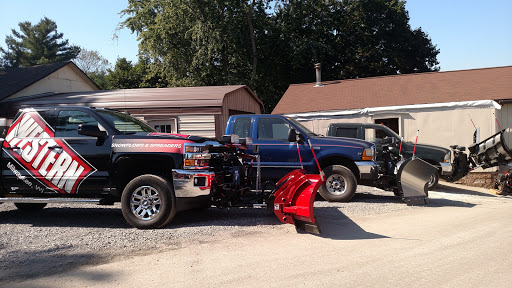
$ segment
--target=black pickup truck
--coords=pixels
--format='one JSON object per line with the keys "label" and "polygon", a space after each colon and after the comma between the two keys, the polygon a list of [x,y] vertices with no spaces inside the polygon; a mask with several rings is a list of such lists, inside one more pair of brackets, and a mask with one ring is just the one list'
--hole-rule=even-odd
{"label": "black pickup truck", "polygon": [[[331,123],[328,127],[326,136],[331,136],[353,138],[361,139],[375,143],[377,161],[382,161],[382,140],[386,137],[390,137],[396,139],[396,141],[401,141],[401,137],[388,127],[380,124],[362,123]],[[437,173],[433,174],[428,184],[429,190],[434,189],[438,183],[439,177],[448,177],[452,176],[454,170],[451,161],[451,151],[445,148],[433,145],[417,144],[415,152],[416,156],[437,168]],[[408,159],[412,156],[414,149],[414,142],[403,141],[401,154]]]}
{"label": "black pickup truck", "polygon": [[67,107],[52,107],[28,108],[20,111],[0,143],[2,150],[0,161],[1,174],[0,181],[0,203],[13,202],[19,210],[41,210],[49,203],[69,203],[76,202],[108,205],[120,201],[123,216],[130,225],[143,229],[160,228],[169,223],[177,212],[194,208],[204,209],[213,205],[219,207],[266,207],[273,211],[283,223],[295,224],[298,229],[308,231],[306,227],[317,227],[313,213],[313,203],[316,193],[312,185],[303,185],[302,180],[314,178],[319,175],[286,178],[281,182],[286,184],[276,191],[251,190],[250,175],[255,156],[246,154],[248,139],[240,139],[234,135],[227,135],[219,140],[194,136],[159,133],[138,119],[115,110],[65,106]]}
{"label": "black pickup truck", "polygon": [[210,143],[220,145],[211,139],[196,137],[188,137],[159,133],[149,126],[135,118],[114,110],[83,107],[50,107],[34,109],[28,108],[20,111],[0,143],[2,150],[0,161],[1,172],[0,183],[0,202],[14,202],[19,210],[35,210],[44,208],[48,203],[81,202],[100,204],[111,204],[121,202],[123,215],[128,223],[139,228],[156,228],[164,226],[172,220],[176,212],[196,207],[207,207],[210,200],[210,189],[209,184],[212,173],[206,170],[186,169],[196,165],[197,160],[185,161],[191,145]]}

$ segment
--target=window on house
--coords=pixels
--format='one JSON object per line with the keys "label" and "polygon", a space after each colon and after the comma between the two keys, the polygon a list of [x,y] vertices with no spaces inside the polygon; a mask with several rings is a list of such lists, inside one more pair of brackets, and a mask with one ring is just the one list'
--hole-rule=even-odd
{"label": "window on house", "polygon": [[166,133],[172,133],[172,126],[170,125],[154,125],[155,130],[159,131],[157,132]]}

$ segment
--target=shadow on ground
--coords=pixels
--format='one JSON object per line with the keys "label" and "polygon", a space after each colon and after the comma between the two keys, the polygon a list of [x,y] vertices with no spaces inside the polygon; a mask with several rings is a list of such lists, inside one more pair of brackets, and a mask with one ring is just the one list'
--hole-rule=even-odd
{"label": "shadow on ground", "polygon": [[483,188],[472,189],[469,187],[466,188],[461,185],[458,185],[462,187],[456,187],[447,185],[443,185],[443,183],[439,183],[439,184],[434,191],[439,192],[470,195],[485,197],[489,197],[494,198],[498,197],[498,196],[483,192],[477,191],[477,189],[481,189]]}
{"label": "shadow on ground", "polygon": [[335,240],[356,240],[371,239],[390,238],[386,236],[368,232],[363,229],[338,209],[334,207],[315,207],[315,217],[322,233],[317,237],[327,238]]}
{"label": "shadow on ground", "polygon": [[[5,261],[0,260],[0,266],[4,267],[0,271],[0,287],[9,287],[9,283],[18,282],[43,277],[59,274],[84,266],[97,264],[105,261],[101,255],[92,253],[78,254],[69,254],[69,247],[59,247],[39,251],[21,252],[17,257],[22,260],[14,265],[3,265]],[[112,276],[107,273],[100,273],[102,274],[86,275],[85,277],[99,281],[106,281]],[[23,253],[30,253],[30,255],[23,255]],[[31,287],[25,285],[22,287]]]}

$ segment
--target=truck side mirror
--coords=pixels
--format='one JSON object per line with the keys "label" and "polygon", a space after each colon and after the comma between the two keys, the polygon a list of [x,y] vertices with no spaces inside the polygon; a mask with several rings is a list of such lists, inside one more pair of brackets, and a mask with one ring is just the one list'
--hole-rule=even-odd
{"label": "truck side mirror", "polygon": [[392,137],[387,136],[383,138],[381,143],[384,145],[389,144],[395,144],[397,141],[398,140],[393,137]]}
{"label": "truck side mirror", "polygon": [[291,142],[297,142],[297,135],[296,130],[292,128],[292,129],[289,130],[288,135],[288,141]]}
{"label": "truck side mirror", "polygon": [[291,128],[288,133],[288,141],[291,142],[295,143],[295,142],[300,144],[304,142],[304,138],[303,138],[302,134],[295,132],[297,131],[293,128]]}
{"label": "truck side mirror", "polygon": [[105,131],[101,131],[98,126],[94,125],[86,125],[80,124],[78,127],[78,134],[81,135],[95,137],[101,139],[107,138],[106,137],[107,135]]}

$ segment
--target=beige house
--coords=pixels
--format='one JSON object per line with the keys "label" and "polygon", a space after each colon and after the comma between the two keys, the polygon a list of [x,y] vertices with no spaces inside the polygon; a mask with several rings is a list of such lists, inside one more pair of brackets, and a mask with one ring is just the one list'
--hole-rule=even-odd
{"label": "beige house", "polygon": [[0,127],[8,125],[9,118],[5,115],[9,105],[10,101],[25,96],[51,92],[58,93],[84,91],[92,91],[99,90],[98,86],[82,71],[72,62],[62,62],[50,64],[12,69],[7,71],[0,71]]}
{"label": "beige house", "polygon": [[[294,84],[290,86],[274,110],[271,114],[285,114],[297,119],[316,133],[325,134],[329,124],[339,122],[384,123],[407,140],[413,141],[419,132],[418,142],[446,147],[455,144],[467,147],[473,143],[474,127],[478,128],[480,141],[498,132],[500,128],[512,127],[512,66],[502,67],[444,72],[435,72],[378,77],[322,82],[323,86],[312,83]],[[512,139],[508,139],[507,143],[512,143]]]}

